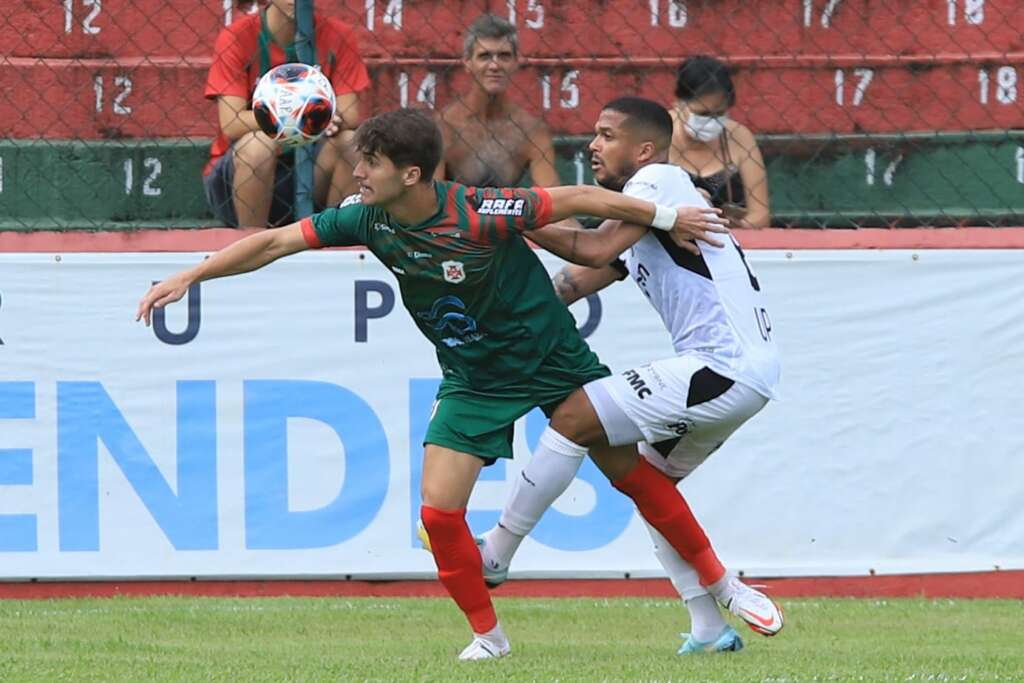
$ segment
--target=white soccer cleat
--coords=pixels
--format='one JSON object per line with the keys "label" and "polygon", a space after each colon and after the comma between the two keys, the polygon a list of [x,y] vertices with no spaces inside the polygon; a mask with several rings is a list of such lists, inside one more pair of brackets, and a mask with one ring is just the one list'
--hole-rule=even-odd
{"label": "white soccer cleat", "polygon": [[509,566],[501,567],[497,561],[491,558],[491,553],[488,552],[486,536],[482,536],[475,539],[481,554],[483,575],[486,585],[492,589],[499,587],[508,579]]}
{"label": "white soccer cleat", "polygon": [[509,655],[511,651],[511,646],[500,624],[486,634],[475,634],[472,641],[460,654],[458,658],[461,661],[479,661],[491,659],[497,659]]}
{"label": "white soccer cleat", "polygon": [[731,577],[723,589],[715,594],[719,601],[729,612],[743,620],[755,632],[765,636],[774,636],[784,627],[784,616],[782,608],[769,597],[763,593],[745,584],[737,578]]}

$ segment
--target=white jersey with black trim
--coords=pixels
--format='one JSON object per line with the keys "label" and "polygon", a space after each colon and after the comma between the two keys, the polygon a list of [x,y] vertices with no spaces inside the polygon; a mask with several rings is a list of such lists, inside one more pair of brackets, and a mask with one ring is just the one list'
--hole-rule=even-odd
{"label": "white jersey with black trim", "polygon": [[[731,235],[715,235],[726,243],[722,249],[697,241],[702,255],[696,256],[678,247],[667,232],[652,229],[621,256],[629,273],[659,314],[671,335],[676,354],[695,354],[703,357],[708,367],[726,377],[746,384],[768,398],[775,398],[780,374],[780,362],[762,287],[739,245]],[[685,206],[709,206],[684,170],[672,164],[650,164],[639,169],[622,188],[624,194],[675,208]]]}

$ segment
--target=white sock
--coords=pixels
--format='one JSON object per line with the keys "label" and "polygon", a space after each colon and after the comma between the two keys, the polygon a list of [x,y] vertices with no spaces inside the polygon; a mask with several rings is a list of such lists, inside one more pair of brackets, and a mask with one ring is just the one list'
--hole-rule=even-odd
{"label": "white sock", "polygon": [[706,593],[686,601],[686,605],[691,619],[691,633],[696,640],[705,643],[711,642],[718,638],[726,626],[726,622],[715,598],[711,595]]}
{"label": "white sock", "polygon": [[548,426],[540,437],[539,443],[530,460],[517,478],[511,495],[507,501],[497,526],[483,535],[486,542],[484,559],[494,570],[507,567],[523,539],[533,530],[543,514],[570,485],[579,469],[587,452],[586,448],[574,443]]}
{"label": "white sock", "polygon": [[474,633],[475,636],[488,641],[499,648],[508,645],[508,639],[499,622],[488,632],[480,634]]}
{"label": "white sock", "polygon": [[679,556],[675,550],[653,526],[646,524],[653,543],[656,557],[668,575],[673,585],[685,603],[691,618],[691,633],[695,639],[701,642],[710,642],[719,636],[726,624],[716,601],[700,583],[698,574],[694,568]]}

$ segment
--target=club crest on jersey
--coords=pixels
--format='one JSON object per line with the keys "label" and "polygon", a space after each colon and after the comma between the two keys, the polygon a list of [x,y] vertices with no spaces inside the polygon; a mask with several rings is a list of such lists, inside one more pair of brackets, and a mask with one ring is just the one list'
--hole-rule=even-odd
{"label": "club crest on jersey", "polygon": [[477,214],[484,215],[522,216],[525,208],[525,199],[519,199],[489,198],[483,200],[480,204],[477,210]]}
{"label": "club crest on jersey", "polygon": [[457,261],[444,261],[441,265],[443,276],[445,281],[455,284],[463,282],[466,277],[464,263]]}

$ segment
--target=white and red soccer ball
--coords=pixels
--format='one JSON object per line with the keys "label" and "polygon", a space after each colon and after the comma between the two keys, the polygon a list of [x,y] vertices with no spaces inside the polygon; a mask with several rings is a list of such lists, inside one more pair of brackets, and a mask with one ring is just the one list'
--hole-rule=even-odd
{"label": "white and red soccer ball", "polygon": [[261,130],[279,143],[289,146],[301,146],[314,142],[321,137],[330,125],[336,111],[336,97],[330,82],[318,68],[300,63],[288,63],[273,68],[261,77],[253,93],[252,108]]}

